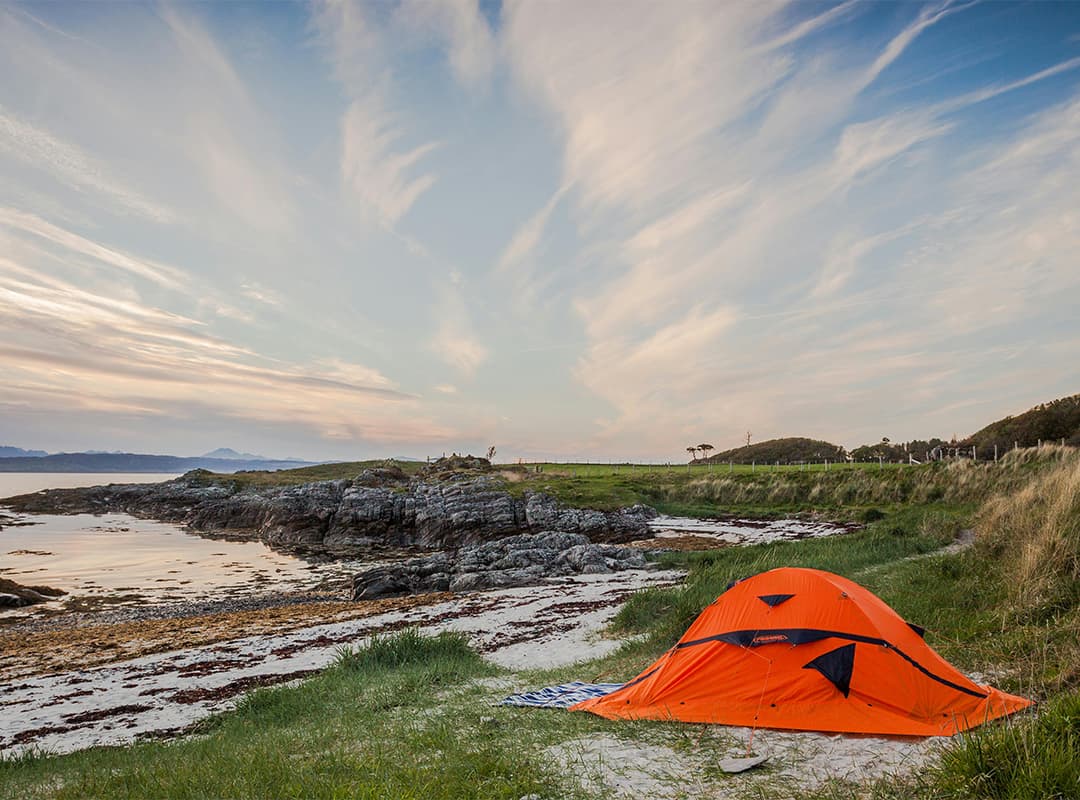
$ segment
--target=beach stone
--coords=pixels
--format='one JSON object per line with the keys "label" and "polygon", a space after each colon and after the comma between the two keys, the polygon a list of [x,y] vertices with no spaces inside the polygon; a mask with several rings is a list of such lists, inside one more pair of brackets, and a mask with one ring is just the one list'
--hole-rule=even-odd
{"label": "beach stone", "polygon": [[579,574],[597,574],[626,569],[647,569],[648,563],[640,550],[613,545],[591,543],[585,534],[546,531],[536,534],[521,534],[462,548],[453,554],[443,553],[364,571],[353,578],[352,593],[353,600],[367,600],[406,594],[440,591],[462,592],[533,585],[548,578]]}

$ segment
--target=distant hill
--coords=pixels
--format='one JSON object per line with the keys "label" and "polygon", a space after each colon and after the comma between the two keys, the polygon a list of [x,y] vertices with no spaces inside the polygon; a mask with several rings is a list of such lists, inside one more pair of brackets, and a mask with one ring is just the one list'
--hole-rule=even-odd
{"label": "distant hill", "polygon": [[0,446],[0,458],[11,458],[22,457],[35,458],[49,455],[46,451],[36,450],[26,450],[21,448],[9,446]]}
{"label": "distant hill", "polygon": [[[210,458],[234,460],[265,461],[269,460],[265,456],[247,453],[238,452],[230,448],[218,448],[210,452],[203,454],[202,458]],[[293,459],[284,459],[288,461]]]}
{"label": "distant hill", "polygon": [[743,464],[755,463],[790,463],[806,461],[839,460],[843,458],[844,449],[837,445],[824,441],[798,437],[789,437],[770,440],[721,452],[704,459],[698,459],[693,463],[726,463],[731,462]]}
{"label": "distant hill", "polygon": [[262,470],[273,471],[314,465],[319,462],[292,460],[250,460],[227,458],[187,457],[123,453],[61,453],[36,457],[12,457],[0,459],[0,472],[47,472],[152,473],[182,473],[198,468],[227,473],[243,470]]}
{"label": "distant hill", "polygon": [[1080,446],[1080,393],[1041,404],[1017,416],[1009,416],[988,425],[965,439],[961,444],[965,446],[974,445],[980,450],[987,452],[996,445],[1003,451],[1010,449],[1017,443],[1021,447],[1032,447],[1040,443],[1060,443],[1063,439],[1067,445]]}

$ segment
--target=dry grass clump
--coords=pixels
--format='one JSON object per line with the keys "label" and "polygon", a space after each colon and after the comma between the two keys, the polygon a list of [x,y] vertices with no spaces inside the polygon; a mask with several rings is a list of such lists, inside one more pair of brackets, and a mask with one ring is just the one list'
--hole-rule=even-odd
{"label": "dry grass clump", "polygon": [[1010,599],[1015,611],[1050,611],[1067,609],[1080,602],[1080,458],[1071,452],[1051,469],[1037,473],[1023,486],[1014,491],[995,495],[986,502],[979,513],[976,527],[977,541],[984,550],[1001,560],[1006,571]]}

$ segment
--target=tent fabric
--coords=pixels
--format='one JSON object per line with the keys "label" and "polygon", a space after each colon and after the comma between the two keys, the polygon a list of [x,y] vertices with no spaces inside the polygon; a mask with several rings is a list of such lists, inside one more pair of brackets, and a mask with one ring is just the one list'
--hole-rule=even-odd
{"label": "tent fabric", "polygon": [[587,711],[609,718],[671,720],[796,730],[892,735],[947,736],[1029,706],[1031,701],[974,683],[930,648],[917,631],[870,591],[847,579],[824,571],[802,568],[780,568],[737,582],[701,613],[677,644],[634,679],[610,694],[571,705],[571,710]]}

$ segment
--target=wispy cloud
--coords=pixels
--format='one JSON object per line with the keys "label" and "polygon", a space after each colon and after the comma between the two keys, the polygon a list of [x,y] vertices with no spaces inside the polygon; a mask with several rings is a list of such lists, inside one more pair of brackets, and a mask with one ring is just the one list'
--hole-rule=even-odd
{"label": "wispy cloud", "polygon": [[377,222],[392,228],[436,181],[434,173],[418,171],[419,163],[439,145],[431,140],[407,145],[409,139],[403,113],[393,110],[390,99],[394,80],[381,33],[363,5],[349,0],[318,3],[313,19],[336,75],[351,100],[341,120],[341,173],[343,183],[361,203],[363,210]]}
{"label": "wispy cloud", "polygon": [[180,290],[190,278],[183,272],[173,267],[136,258],[102,245],[59,227],[36,216],[10,208],[0,208],[0,224],[18,232],[33,235],[75,253],[91,257],[98,261],[169,289]]}
{"label": "wispy cloud", "polygon": [[175,213],[161,204],[153,202],[108,174],[109,170],[97,160],[75,145],[64,141],[47,131],[21,119],[0,105],[0,152],[5,152],[36,168],[48,171],[58,180],[80,191],[89,191],[103,198],[121,213],[133,213],[156,222],[171,223],[176,221]]}
{"label": "wispy cloud", "polygon": [[888,66],[895,62],[920,34],[949,15],[969,7],[975,3],[961,5],[948,1],[940,4],[927,6],[922,9],[915,20],[893,37],[878,56],[863,74],[860,82],[863,87],[874,82]]}
{"label": "wispy cloud", "polygon": [[342,176],[345,183],[362,203],[365,209],[371,209],[380,221],[392,226],[406,214],[420,196],[434,185],[436,178],[432,173],[414,174],[416,165],[439,145],[429,142],[405,151],[396,149],[404,133],[377,94],[371,94],[364,98],[356,100],[350,105],[342,121]]}
{"label": "wispy cloud", "polygon": [[540,241],[552,213],[566,191],[568,187],[561,187],[552,196],[544,206],[540,209],[518,229],[502,253],[496,266],[496,272],[507,272],[522,264],[532,253]]}
{"label": "wispy cloud", "polygon": [[480,10],[478,0],[404,0],[398,8],[395,19],[403,26],[432,36],[444,43],[449,63],[456,77],[463,85],[473,88],[485,86],[490,79],[497,57],[497,47],[491,30]]}
{"label": "wispy cloud", "polygon": [[415,402],[413,397],[396,389],[389,378],[368,366],[330,358],[306,366],[276,361],[206,333],[199,321],[134,303],[118,301],[59,281],[39,282],[21,276],[27,271],[0,259],[0,301],[9,310],[0,322],[0,340],[22,344],[0,347],[11,397],[49,400],[61,392],[82,398],[82,403],[108,410],[140,397],[139,407],[145,413],[168,413],[184,402],[194,402],[219,414],[309,425],[314,431],[337,421],[347,425],[356,416],[379,418],[386,427],[382,435],[393,438],[398,430],[387,407]]}
{"label": "wispy cloud", "polygon": [[212,91],[205,92],[182,121],[185,129],[184,145],[190,158],[198,165],[215,194],[230,211],[257,230],[279,234],[291,231],[298,213],[289,192],[288,179],[275,151],[275,146],[266,133],[271,127],[220,45],[195,18],[170,7],[164,7],[161,14],[179,54],[187,90],[213,86]]}
{"label": "wispy cloud", "polygon": [[466,377],[471,377],[489,357],[489,348],[479,340],[474,331],[466,301],[463,286],[451,280],[445,283],[439,290],[440,301],[435,314],[438,321],[434,337],[430,341],[430,348],[447,364]]}

